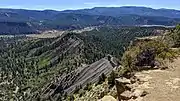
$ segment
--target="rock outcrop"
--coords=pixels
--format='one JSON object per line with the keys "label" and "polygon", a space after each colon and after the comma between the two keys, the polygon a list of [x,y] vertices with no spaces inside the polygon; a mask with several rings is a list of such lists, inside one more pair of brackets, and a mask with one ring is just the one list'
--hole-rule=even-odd
{"label": "rock outcrop", "polygon": [[103,74],[107,75],[111,73],[111,72],[115,67],[119,65],[118,61],[112,61],[116,59],[107,59],[110,58],[114,58],[110,56],[102,59],[90,65],[83,67],[81,67],[74,71],[66,75],[61,76],[57,78],[58,79],[54,81],[47,86],[46,86],[41,95],[42,100],[43,99],[47,99],[51,98],[52,99],[56,99],[62,95],[63,94],[69,94],[74,93],[72,92],[78,88],[82,88],[84,87],[89,83],[97,83],[99,79],[99,75],[100,76]]}
{"label": "rock outcrop", "polygon": [[101,99],[97,101],[117,101],[114,97],[110,96],[105,96]]}
{"label": "rock outcrop", "polygon": [[123,100],[128,101],[141,101],[140,99],[148,94],[146,91],[138,89],[135,89],[134,86],[136,86],[138,83],[139,82],[137,78],[133,77],[130,79],[122,78],[116,79],[116,84],[117,92],[118,100],[121,101],[125,101]]}

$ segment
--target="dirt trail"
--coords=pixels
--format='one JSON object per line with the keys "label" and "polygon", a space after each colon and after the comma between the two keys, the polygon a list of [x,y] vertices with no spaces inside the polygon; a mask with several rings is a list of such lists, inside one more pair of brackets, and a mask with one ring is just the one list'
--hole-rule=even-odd
{"label": "dirt trail", "polygon": [[180,101],[180,58],[178,58],[172,63],[170,63],[170,68],[166,70],[153,70],[145,71],[137,73],[136,74],[136,75],[141,81],[145,81],[144,82],[136,87],[137,89],[141,89],[147,91],[149,94],[145,96],[142,100],[143,101]]}

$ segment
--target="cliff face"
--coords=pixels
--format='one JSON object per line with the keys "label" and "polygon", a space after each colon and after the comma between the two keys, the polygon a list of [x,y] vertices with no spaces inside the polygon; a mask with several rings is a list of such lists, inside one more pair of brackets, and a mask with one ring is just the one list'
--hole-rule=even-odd
{"label": "cliff face", "polygon": [[[112,70],[119,66],[119,64],[116,59],[111,56],[105,57],[108,54],[112,54],[113,56],[120,57],[125,48],[127,47],[128,43],[136,37],[147,36],[152,35],[155,29],[153,28],[125,27],[119,29],[113,28],[103,27],[98,30],[94,30],[89,32],[84,32],[80,34],[74,33],[61,33],[56,37],[34,38],[14,37],[18,40],[15,45],[9,45],[15,41],[13,37],[11,40],[9,38],[0,40],[4,47],[0,47],[0,58],[1,56],[0,67],[2,68],[0,72],[4,77],[10,77],[3,80],[1,78],[0,82],[8,82],[7,84],[3,84],[0,88],[5,91],[3,101],[5,101],[4,99],[11,99],[11,94],[7,93],[10,91],[13,91],[17,88],[23,88],[15,94],[18,99],[24,97],[23,101],[24,100],[34,101],[34,98],[40,98],[47,99],[51,98],[54,100],[61,98],[61,95],[65,94],[72,94],[76,89],[86,87],[86,85],[92,85],[88,83],[100,83],[101,79],[108,75]],[[140,55],[140,57],[144,57],[144,55]],[[91,87],[87,87],[88,91]],[[143,60],[145,58],[139,58]],[[83,65],[87,63],[89,65]],[[13,83],[11,81],[13,77]],[[152,46],[157,46],[156,44]],[[131,51],[134,53],[134,50]],[[113,75],[112,81],[114,77]],[[4,88],[7,87],[8,89]],[[23,94],[26,93],[26,95]]]}
{"label": "cliff face", "polygon": [[113,69],[119,65],[118,61],[111,61],[114,59],[109,60],[108,58],[104,58],[96,62],[91,64],[84,67],[81,67],[74,71],[66,75],[61,76],[57,78],[57,80],[52,83],[51,83],[46,87],[41,96],[43,98],[48,98],[50,97],[54,99],[58,98],[58,94],[59,95],[63,93],[71,94],[77,87],[84,87],[89,83],[97,83],[99,79],[99,77],[103,74],[108,75]]}

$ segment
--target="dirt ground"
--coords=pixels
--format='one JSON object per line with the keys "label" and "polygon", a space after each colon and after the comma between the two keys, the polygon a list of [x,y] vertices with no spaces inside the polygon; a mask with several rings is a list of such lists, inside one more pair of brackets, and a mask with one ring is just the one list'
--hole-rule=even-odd
{"label": "dirt ground", "polygon": [[143,81],[143,83],[139,85],[135,88],[140,89],[147,91],[150,94],[148,94],[141,100],[144,101],[180,101],[180,58],[177,59],[173,61],[175,62],[169,64],[170,66],[170,68],[165,70],[152,70],[140,72],[135,75],[136,76],[142,81]]}

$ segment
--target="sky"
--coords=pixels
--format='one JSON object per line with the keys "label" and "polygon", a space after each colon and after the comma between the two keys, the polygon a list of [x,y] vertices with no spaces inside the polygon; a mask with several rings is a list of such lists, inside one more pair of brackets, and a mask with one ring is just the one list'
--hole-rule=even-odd
{"label": "sky", "polygon": [[59,10],[68,10],[88,8],[99,7],[113,7],[130,6],[142,6],[149,7],[157,9],[162,8],[175,9],[180,10],[180,0],[0,0],[0,8],[8,8],[21,9],[25,9],[42,10],[46,9]]}

